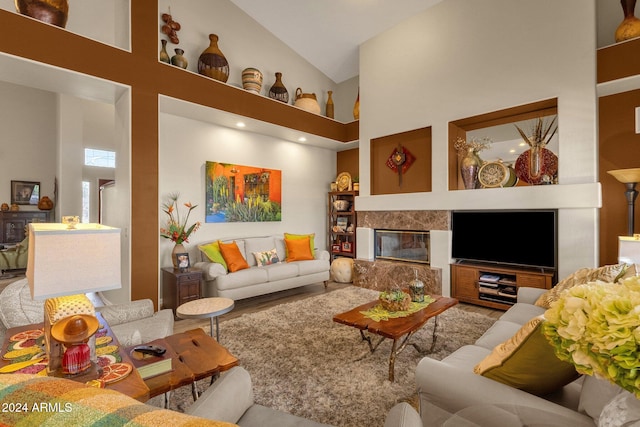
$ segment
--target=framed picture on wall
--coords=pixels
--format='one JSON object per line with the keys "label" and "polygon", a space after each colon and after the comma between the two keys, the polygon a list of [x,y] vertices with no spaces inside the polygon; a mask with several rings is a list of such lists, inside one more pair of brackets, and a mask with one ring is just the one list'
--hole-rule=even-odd
{"label": "framed picture on wall", "polygon": [[40,182],[23,181],[13,180],[11,182],[11,203],[19,205],[38,205],[40,197]]}
{"label": "framed picture on wall", "polygon": [[179,270],[183,271],[187,270],[190,266],[190,261],[188,253],[178,253],[175,255],[176,259],[176,264]]}

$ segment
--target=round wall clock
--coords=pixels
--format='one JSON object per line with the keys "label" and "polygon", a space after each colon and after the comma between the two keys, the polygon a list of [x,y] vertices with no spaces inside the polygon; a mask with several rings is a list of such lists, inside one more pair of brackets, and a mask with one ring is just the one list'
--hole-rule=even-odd
{"label": "round wall clock", "polygon": [[351,175],[347,172],[342,172],[337,176],[336,181],[338,191],[346,191],[350,189],[351,187],[351,181],[352,183]]}

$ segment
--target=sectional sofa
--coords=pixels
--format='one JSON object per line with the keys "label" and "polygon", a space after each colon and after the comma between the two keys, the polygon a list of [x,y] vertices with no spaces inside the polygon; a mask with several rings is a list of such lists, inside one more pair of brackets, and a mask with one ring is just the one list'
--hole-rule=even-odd
{"label": "sectional sofa", "polygon": [[[223,243],[235,242],[242,256],[249,268],[236,271],[232,271],[218,258],[206,252],[207,248],[218,243],[219,241],[209,241],[200,243],[197,261],[193,266],[204,272],[205,281],[203,294],[210,297],[214,296],[231,298],[237,300],[275,292],[321,282],[327,283],[330,277],[329,253],[325,250],[318,250],[314,248],[312,252],[313,259],[294,261],[288,258],[285,241],[285,235],[260,237],[248,237],[222,240]],[[264,253],[275,250],[277,261],[260,267],[254,254]],[[315,246],[311,239],[311,247]]]}
{"label": "sectional sofa", "polygon": [[[407,404],[398,404],[390,413],[394,419],[403,421],[384,426],[422,427],[433,426],[512,426],[533,425],[556,426],[581,426],[640,425],[640,404],[632,394],[605,380],[590,376],[578,377],[577,373],[572,373],[573,366],[554,357],[552,348],[541,333],[522,336],[526,326],[536,323],[546,311],[547,298],[552,298],[568,287],[597,280],[613,282],[630,274],[637,275],[636,265],[627,270],[617,265],[590,269],[581,269],[565,279],[549,292],[543,289],[521,287],[518,291],[517,303],[507,311],[472,345],[463,346],[440,361],[425,356],[416,367],[416,380],[419,397],[420,416]],[[477,371],[496,355],[502,356],[497,370],[487,369],[480,376]],[[540,345],[536,347],[530,345],[535,339]],[[546,347],[541,351],[532,349]]]}

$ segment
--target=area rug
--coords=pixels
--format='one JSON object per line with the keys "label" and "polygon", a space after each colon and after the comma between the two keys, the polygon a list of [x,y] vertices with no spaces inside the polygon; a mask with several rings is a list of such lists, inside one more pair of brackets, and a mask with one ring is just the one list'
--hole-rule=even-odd
{"label": "area rug", "polygon": [[[357,287],[348,287],[303,300],[284,304],[263,311],[220,322],[221,342],[240,360],[240,364],[251,373],[256,403],[320,422],[337,426],[361,427],[382,426],[389,409],[398,401],[416,401],[415,368],[422,357],[441,359],[463,345],[473,343],[495,320],[490,317],[453,308],[439,315],[436,346],[433,353],[423,356],[412,346],[408,346],[395,360],[395,382],[388,381],[388,363],[391,341],[386,339],[372,355],[357,329],[332,322],[333,315],[375,299],[379,292]],[[184,411],[192,402],[190,388],[185,386],[172,394],[170,409]],[[434,321],[430,320],[412,339],[423,348],[430,348]],[[206,388],[208,380],[202,380],[198,386],[202,389]]]}

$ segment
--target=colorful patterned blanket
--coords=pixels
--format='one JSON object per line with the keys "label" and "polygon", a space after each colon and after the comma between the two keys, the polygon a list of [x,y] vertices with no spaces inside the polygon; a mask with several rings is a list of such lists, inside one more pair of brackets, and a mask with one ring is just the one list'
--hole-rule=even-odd
{"label": "colorful patterned blanket", "polygon": [[66,379],[25,374],[0,374],[0,426],[110,426],[121,426],[126,425],[132,427],[169,426],[192,427],[201,426],[230,427],[236,425],[223,422],[213,421],[143,404],[125,395],[113,390],[94,388],[81,383]]}

